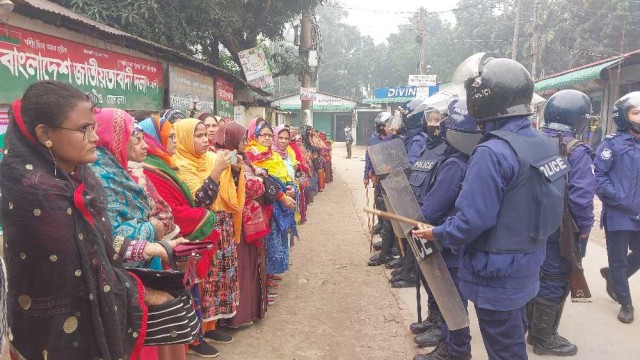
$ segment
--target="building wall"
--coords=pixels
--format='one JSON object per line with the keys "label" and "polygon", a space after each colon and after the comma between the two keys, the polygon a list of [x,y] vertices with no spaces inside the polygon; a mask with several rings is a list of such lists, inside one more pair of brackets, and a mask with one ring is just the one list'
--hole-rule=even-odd
{"label": "building wall", "polygon": [[315,112],[313,117],[314,121],[314,128],[319,131],[325,131],[328,139],[333,139],[332,128],[333,121],[335,113]]}

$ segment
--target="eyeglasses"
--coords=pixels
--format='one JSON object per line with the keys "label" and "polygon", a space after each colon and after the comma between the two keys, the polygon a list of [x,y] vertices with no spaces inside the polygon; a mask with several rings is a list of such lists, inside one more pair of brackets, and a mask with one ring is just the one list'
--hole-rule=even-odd
{"label": "eyeglasses", "polygon": [[257,136],[262,137],[266,139],[271,139],[275,136],[274,135],[266,133],[262,134],[260,134]]}
{"label": "eyeglasses", "polygon": [[58,126],[55,128],[84,133],[83,134],[83,140],[87,140],[88,135],[92,133],[96,133],[99,126],[98,122],[94,123],[95,124],[85,126],[84,128],[79,129],[65,128],[67,127]]}

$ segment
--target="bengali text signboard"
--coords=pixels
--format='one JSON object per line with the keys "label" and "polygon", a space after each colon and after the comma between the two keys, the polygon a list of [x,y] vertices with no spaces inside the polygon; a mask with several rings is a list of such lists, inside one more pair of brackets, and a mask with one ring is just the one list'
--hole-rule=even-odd
{"label": "bengali text signboard", "polygon": [[263,50],[258,48],[250,49],[238,52],[238,56],[240,60],[247,82],[254,86],[267,91],[273,88],[274,83],[269,65]]}
{"label": "bengali text signboard", "polygon": [[223,117],[223,118],[234,119],[234,105],[233,101],[234,97],[234,87],[232,82],[228,81],[221,77],[216,77],[216,87],[217,115]]}
{"label": "bengali text signboard", "polygon": [[201,74],[174,66],[169,66],[169,89],[170,107],[181,110],[187,113],[194,108],[201,112],[214,112],[214,95],[213,78],[209,76]]}
{"label": "bengali text signboard", "polygon": [[163,71],[160,63],[126,55],[10,26],[0,34],[0,103],[9,103],[20,97],[29,85],[40,80],[56,80],[70,83],[88,94],[103,107],[112,107],[131,110],[158,110],[162,108],[163,88]]}

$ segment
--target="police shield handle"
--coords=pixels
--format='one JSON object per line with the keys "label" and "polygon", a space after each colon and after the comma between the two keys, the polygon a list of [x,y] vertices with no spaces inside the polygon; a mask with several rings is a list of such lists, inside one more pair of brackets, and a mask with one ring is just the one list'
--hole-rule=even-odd
{"label": "police shield handle", "polygon": [[[375,209],[365,207],[363,210],[368,213],[372,214],[392,220],[394,220],[410,225],[414,226],[414,227],[424,223],[405,217],[392,213],[382,211]],[[428,223],[424,225],[431,226]]]}
{"label": "police shield handle", "polygon": [[565,190],[565,203],[560,231],[560,253],[569,263],[571,267],[571,272],[569,280],[570,284],[571,298],[571,302],[592,302],[592,296],[584,274],[584,270],[582,266],[580,246],[576,235],[578,232],[577,226],[572,217],[569,208],[567,192]]}

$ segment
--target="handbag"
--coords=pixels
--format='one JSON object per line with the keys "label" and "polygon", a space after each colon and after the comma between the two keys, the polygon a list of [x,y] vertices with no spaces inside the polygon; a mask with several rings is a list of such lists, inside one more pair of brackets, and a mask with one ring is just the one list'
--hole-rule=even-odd
{"label": "handbag", "polygon": [[190,344],[198,337],[201,329],[201,324],[196,313],[194,301],[189,289],[191,285],[183,272],[177,270],[174,253],[167,241],[159,242],[166,250],[172,265],[173,269],[160,271],[141,268],[131,268],[127,270],[139,278],[145,287],[168,292],[175,298],[163,304],[157,305],[147,305],[148,312],[146,336],[143,345],[151,346],[155,345]]}
{"label": "handbag", "polygon": [[192,258],[196,258],[202,255],[202,253],[206,251],[210,251],[214,250],[215,244],[213,241],[207,240],[201,241],[193,241],[182,243],[176,246],[173,250],[174,257],[177,262],[185,262]]}

